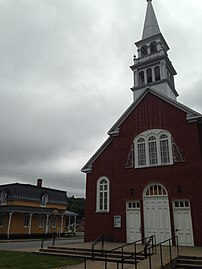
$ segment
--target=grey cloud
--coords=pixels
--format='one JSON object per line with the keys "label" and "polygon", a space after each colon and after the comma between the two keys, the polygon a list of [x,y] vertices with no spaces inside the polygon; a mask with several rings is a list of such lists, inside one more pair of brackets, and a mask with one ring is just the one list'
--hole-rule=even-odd
{"label": "grey cloud", "polygon": [[[44,186],[67,190],[71,194],[81,196],[85,195],[85,175],[80,172],[81,168],[107,137],[106,133],[132,101],[132,93],[129,89],[132,85],[132,73],[129,66],[136,51],[133,43],[141,38],[146,2],[114,0],[29,0],[0,0],[0,105],[1,109],[0,118],[1,129],[0,136],[0,183],[17,182],[35,183],[37,177],[44,177]],[[195,15],[189,14],[189,23],[183,24],[189,8],[193,10],[198,9],[199,1],[186,2],[179,0],[176,4],[166,0],[162,3],[154,1],[154,5],[162,31],[171,48],[170,57],[179,74],[177,85],[186,104],[202,110],[199,100],[201,78],[199,61],[202,57],[200,52],[201,34],[198,28],[191,31],[195,18],[201,23],[202,19],[198,10]],[[168,13],[168,7],[174,4],[178,12]],[[192,50],[193,44],[192,40],[196,40],[195,45],[198,51]],[[190,61],[195,76],[190,75]],[[190,86],[193,93],[191,99],[189,93]],[[188,37],[187,30],[191,37],[191,41]],[[179,11],[183,3],[183,9]],[[165,12],[167,16],[165,21]]]}

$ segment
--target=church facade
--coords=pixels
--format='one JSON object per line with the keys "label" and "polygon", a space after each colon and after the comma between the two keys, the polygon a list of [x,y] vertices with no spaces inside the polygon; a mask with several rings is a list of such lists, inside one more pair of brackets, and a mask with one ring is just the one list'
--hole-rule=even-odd
{"label": "church facade", "polygon": [[177,101],[178,92],[175,88],[174,78],[176,72],[168,56],[169,47],[160,30],[152,4],[152,0],[147,0],[147,7],[145,21],[141,40],[135,43],[137,47],[137,55],[131,68],[135,82],[131,89],[134,97],[134,101],[108,132],[109,137],[85,165],[82,170],[86,175],[86,202],[85,241],[92,241],[104,234],[108,240],[120,242],[132,242],[151,235],[156,235],[157,243],[173,237],[173,245],[177,235],[180,246],[202,246],[202,235],[201,231],[202,213],[202,115]]}

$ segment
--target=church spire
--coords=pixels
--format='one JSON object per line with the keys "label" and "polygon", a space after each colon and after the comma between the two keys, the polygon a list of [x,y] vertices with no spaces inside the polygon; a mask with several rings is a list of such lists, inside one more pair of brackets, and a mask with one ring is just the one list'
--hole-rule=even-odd
{"label": "church spire", "polygon": [[142,39],[134,44],[137,46],[137,51],[138,55],[134,57],[134,64],[130,68],[132,69],[134,77],[134,84],[131,89],[134,95],[134,101],[136,101],[140,95],[148,89],[151,88],[164,95],[175,100],[176,100],[178,94],[175,88],[174,77],[177,74],[168,56],[169,47],[166,41],[161,33],[155,14],[152,4],[152,0],[147,0],[147,7],[144,26],[143,31]]}
{"label": "church spire", "polygon": [[144,25],[142,37],[142,39],[146,39],[147,38],[155,35],[160,33],[160,30],[156,17],[152,4],[152,0],[147,0],[148,4],[147,3],[147,8],[145,20]]}

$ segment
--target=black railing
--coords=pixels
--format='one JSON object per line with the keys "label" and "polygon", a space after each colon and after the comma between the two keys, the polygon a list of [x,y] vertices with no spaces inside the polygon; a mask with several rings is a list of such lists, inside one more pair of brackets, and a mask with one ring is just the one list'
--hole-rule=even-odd
{"label": "black railing", "polygon": [[[144,258],[146,258],[152,254],[155,253],[156,246],[155,244],[156,240],[156,236],[154,235],[147,237],[143,239],[144,242],[146,242],[143,250],[137,252],[137,243],[141,243],[142,242],[142,239],[136,241],[125,245],[120,247],[119,248],[121,248],[121,252],[122,254],[121,259],[122,260],[117,262],[117,269],[119,269],[119,264],[121,264],[121,268],[123,269],[125,261],[126,263],[128,259],[129,260],[133,260],[133,261],[135,265],[135,269],[137,269],[138,258],[137,257],[141,255],[144,255]],[[124,257],[124,255],[123,248],[133,244],[134,246],[134,252],[132,255]],[[113,249],[114,252],[114,250],[118,250],[118,249],[117,247],[116,249]],[[147,253],[148,249],[149,250],[149,254],[148,255],[148,251]]]}
{"label": "black railing", "polygon": [[152,254],[155,252],[153,251],[154,249],[156,253],[156,237],[154,234],[152,237],[151,235],[148,239],[148,241],[146,237],[144,249],[144,255],[146,259],[148,255],[148,249],[152,249]]}
{"label": "black railing", "polygon": [[[155,244],[155,251],[156,255],[161,256],[158,258],[157,256],[155,259],[155,264],[157,260],[161,264],[156,264],[156,266],[161,266],[158,268],[164,269],[165,267],[168,268],[173,269],[173,259],[177,257],[179,257],[179,250],[178,241],[178,237],[174,237],[174,238],[170,238],[161,242],[157,244]],[[152,257],[153,251],[152,246],[151,246],[147,248],[147,254],[148,262],[149,264],[148,269],[152,269],[153,264],[152,261]],[[176,249],[177,253],[176,254],[174,258],[173,252],[173,248],[172,244],[174,240],[175,239]],[[169,259],[165,258],[167,259],[165,261],[164,257],[167,257],[169,256]],[[163,256],[164,252],[169,252],[164,256],[164,254]],[[137,253],[138,255],[141,254],[142,250],[141,252]],[[159,248],[159,254],[158,251],[158,246]],[[134,268],[137,269],[137,267]]]}
{"label": "black railing", "polygon": [[99,243],[101,242],[101,251],[103,255],[104,253],[104,234],[102,235],[93,242],[92,247],[92,259],[94,259],[95,253],[95,246]]}
{"label": "black railing", "polygon": [[173,253],[172,249],[173,251],[172,244],[175,239],[176,249],[177,252],[175,258],[180,256],[179,251],[178,238],[176,235],[174,238],[170,238],[157,244],[157,248],[159,246],[160,263],[161,269],[163,269],[165,265],[169,264],[168,263],[166,260],[166,264],[164,264],[163,255],[164,250],[167,250],[166,247],[170,248],[169,249],[169,260],[170,268],[172,269],[173,267]]}

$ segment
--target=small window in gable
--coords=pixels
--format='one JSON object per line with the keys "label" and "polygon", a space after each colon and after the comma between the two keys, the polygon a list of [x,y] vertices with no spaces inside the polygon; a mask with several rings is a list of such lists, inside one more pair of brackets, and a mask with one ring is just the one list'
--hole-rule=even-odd
{"label": "small window in gable", "polygon": [[150,45],[150,48],[151,54],[157,52],[157,44],[154,40]]}
{"label": "small window in gable", "polygon": [[147,46],[145,45],[144,44],[141,48],[141,56],[146,56],[148,54],[147,51]]}
{"label": "small window in gable", "polygon": [[139,135],[134,139],[135,165],[136,168],[147,167],[151,166],[166,165],[173,164],[172,147],[171,138],[171,134],[168,132],[164,130],[158,129],[153,129],[142,133]]}
{"label": "small window in gable", "polygon": [[101,177],[97,182],[97,202],[96,211],[99,212],[109,212],[109,179],[105,177]]}
{"label": "small window in gable", "polygon": [[41,201],[40,205],[43,207],[45,207],[48,201],[48,194],[46,193],[41,196]]}

